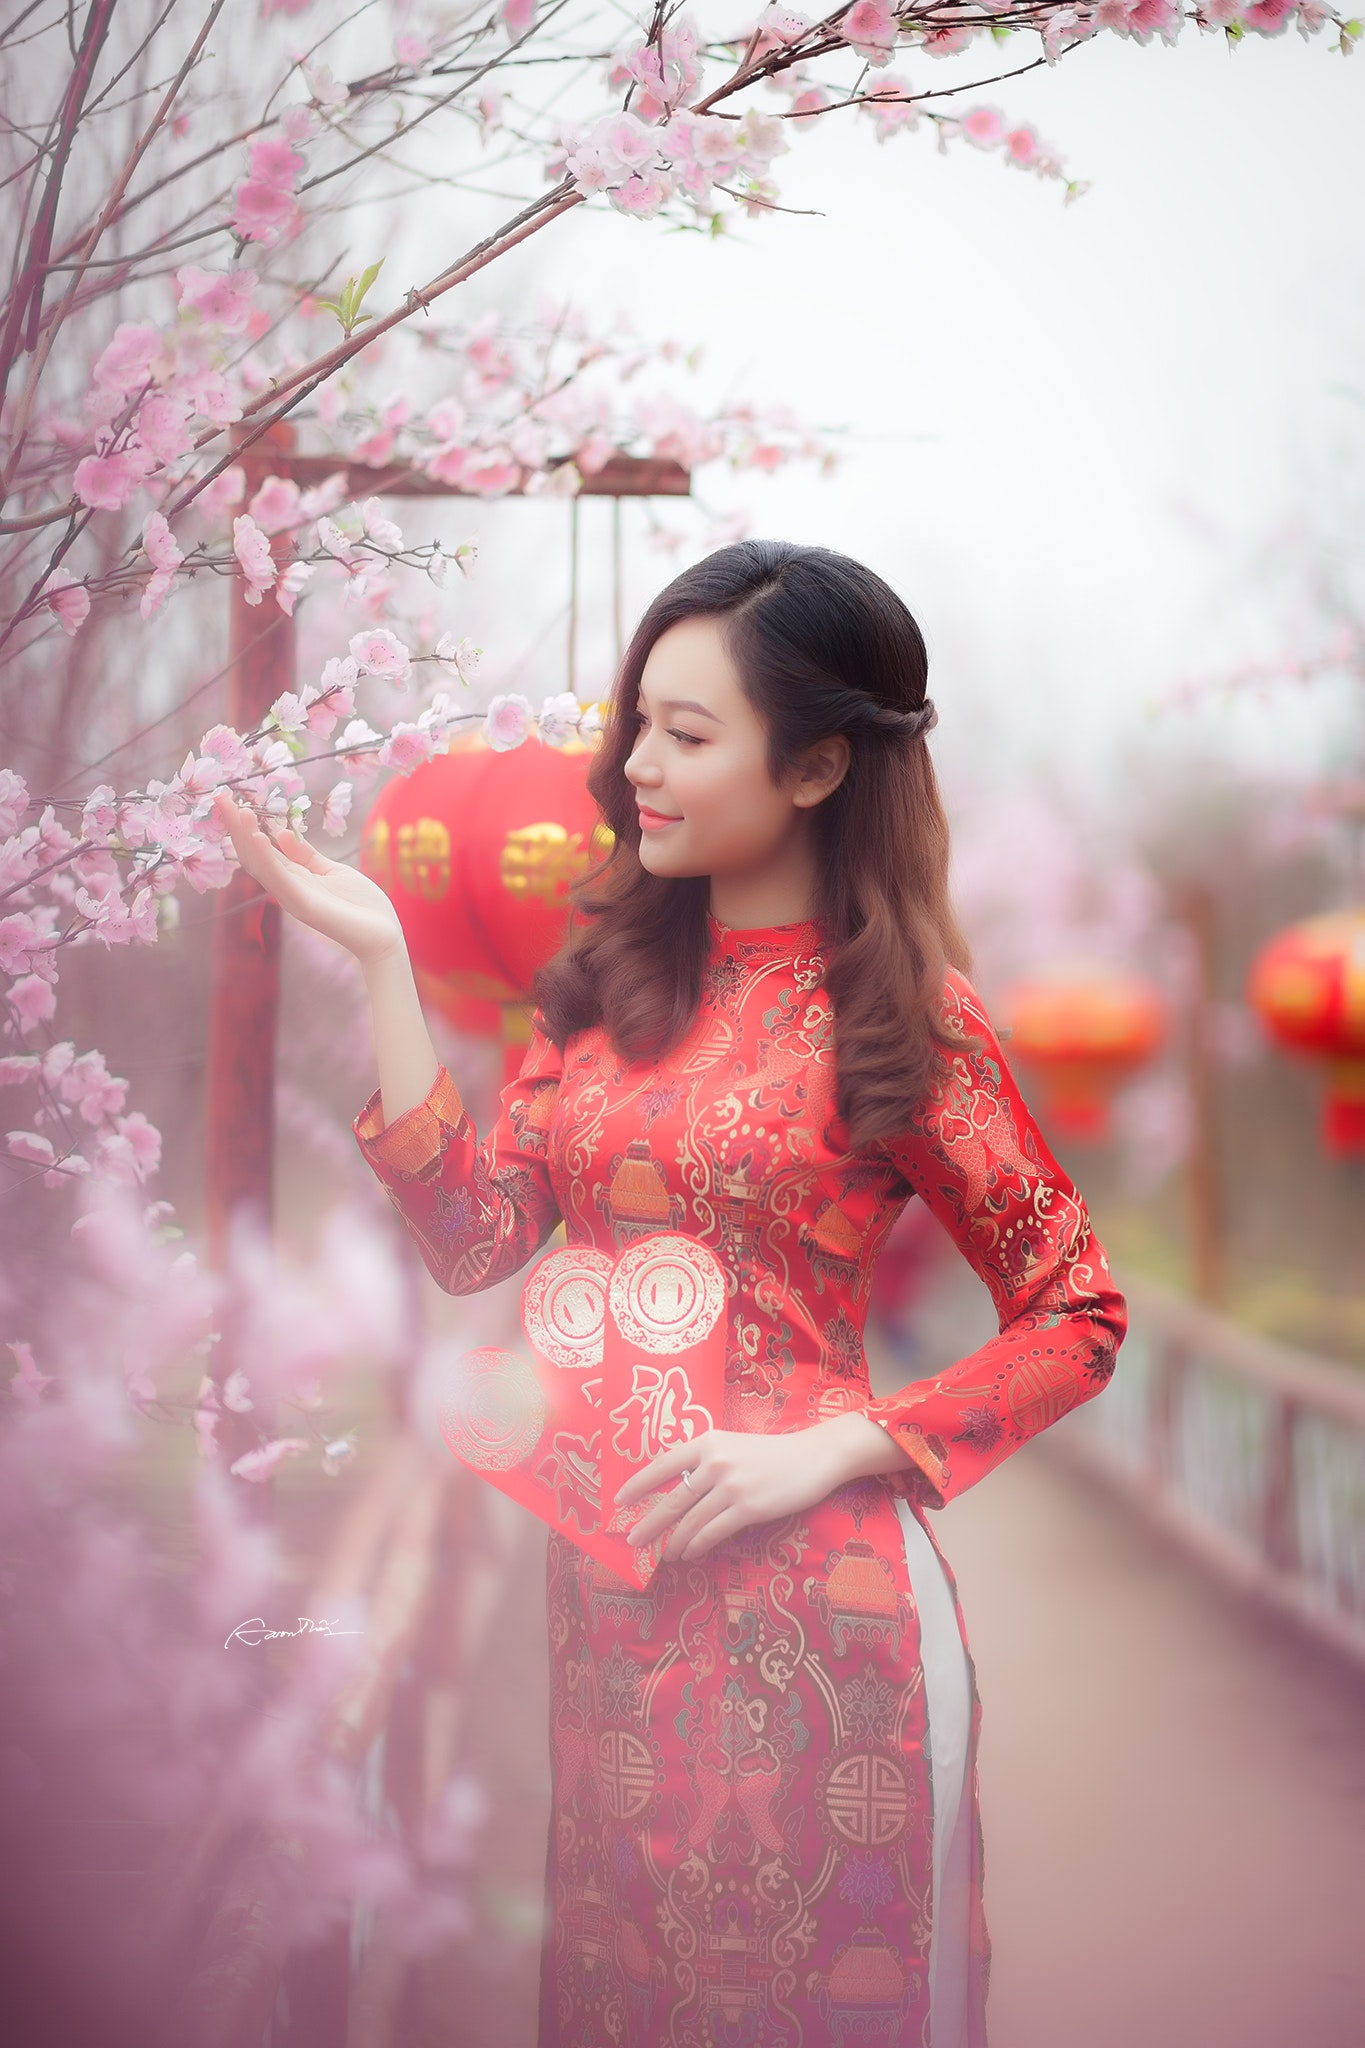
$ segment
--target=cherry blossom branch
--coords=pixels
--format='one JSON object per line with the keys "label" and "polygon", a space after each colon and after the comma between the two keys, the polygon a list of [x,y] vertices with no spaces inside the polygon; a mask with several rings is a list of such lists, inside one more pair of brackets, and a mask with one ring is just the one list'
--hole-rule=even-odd
{"label": "cherry blossom branch", "polygon": [[[139,163],[169,115],[224,6],[226,0],[212,0],[207,15],[180,68],[115,180],[114,188],[82,245],[76,268],[54,319],[39,338],[36,316],[30,320],[32,363],[10,430],[15,448],[10,462],[0,474],[0,501],[6,500],[22,449],[28,417],[41,374],[58,332],[70,312],[89,261],[107,229],[113,213]],[[6,388],[9,360],[0,352],[0,393]],[[111,16],[114,0],[93,0],[91,18],[102,8]],[[41,295],[41,273],[33,286],[39,300]]]}

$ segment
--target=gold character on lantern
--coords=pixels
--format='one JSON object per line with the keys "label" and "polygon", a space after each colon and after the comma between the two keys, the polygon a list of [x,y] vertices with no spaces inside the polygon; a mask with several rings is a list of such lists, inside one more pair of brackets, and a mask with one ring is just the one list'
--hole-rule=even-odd
{"label": "gold character on lantern", "polygon": [[500,877],[503,887],[516,897],[539,897],[549,902],[562,902],[566,897],[570,884],[587,870],[591,857],[580,832],[570,833],[558,822],[546,821],[508,830],[500,856]]}
{"label": "gold character on lantern", "polygon": [[451,868],[449,829],[440,821],[426,816],[399,826],[396,834],[398,879],[404,888],[431,901],[439,901],[449,889]]}

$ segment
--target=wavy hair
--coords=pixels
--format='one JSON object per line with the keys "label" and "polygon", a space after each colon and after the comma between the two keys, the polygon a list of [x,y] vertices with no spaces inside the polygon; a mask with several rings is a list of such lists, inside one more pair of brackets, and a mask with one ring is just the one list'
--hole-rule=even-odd
{"label": "wavy hair", "polygon": [[915,618],[887,583],[856,561],[822,548],[770,541],[744,541],[718,550],[671,581],[646,610],[621,663],[587,784],[615,838],[610,855],[574,886],[566,944],[536,976],[535,994],[548,1034],[562,1047],[573,1032],[602,1023],[618,1055],[629,1062],[660,1058],[683,1038],[697,1012],[707,951],[708,877],[656,877],[639,860],[640,829],[635,794],[623,770],[635,743],[634,712],[646,660],[660,636],[682,621],[699,616],[719,620],[743,689],[768,730],[767,767],[776,782],[807,748],[838,733],[848,736],[852,757],[844,779],[811,811],[820,879],[814,913],[825,927],[826,986],[834,1015],[836,1103],[852,1148],[907,1130],[949,1041],[942,1021],[945,969],[967,965],[967,952],[947,894],[949,831],[923,732],[933,715],[926,698],[927,650]]}

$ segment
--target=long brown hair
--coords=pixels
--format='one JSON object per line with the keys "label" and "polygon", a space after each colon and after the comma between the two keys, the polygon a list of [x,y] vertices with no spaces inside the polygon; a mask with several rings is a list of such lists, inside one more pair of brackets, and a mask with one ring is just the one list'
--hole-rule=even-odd
{"label": "long brown hair", "polygon": [[679,1042],[696,1016],[707,949],[708,877],[660,878],[641,865],[637,800],[623,769],[635,743],[634,713],[645,663],[657,640],[675,624],[697,616],[719,619],[746,695],[768,727],[767,765],[774,782],[808,748],[838,732],[848,735],[853,757],[841,784],[812,810],[820,879],[815,913],[825,926],[826,985],[834,1013],[838,1108],[853,1147],[905,1131],[923,1098],[946,1040],[941,1018],[946,964],[966,966],[967,952],[947,895],[948,828],[925,739],[883,729],[926,707],[927,652],[919,626],[897,594],[867,567],[829,550],[773,541],[745,541],[720,549],[675,578],[648,607],[622,661],[587,784],[616,838],[610,856],[575,886],[566,946],[536,975],[535,994],[548,1032],[562,1048],[571,1033],[601,1023],[623,1060],[657,1059]]}

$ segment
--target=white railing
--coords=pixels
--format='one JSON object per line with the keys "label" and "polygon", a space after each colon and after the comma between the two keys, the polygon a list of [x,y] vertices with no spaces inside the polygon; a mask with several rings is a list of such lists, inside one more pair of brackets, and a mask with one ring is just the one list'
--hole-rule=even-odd
{"label": "white railing", "polygon": [[1132,1322],[1110,1387],[1047,1432],[1054,1448],[1075,1457],[1117,1485],[1204,1561],[1266,1599],[1355,1660],[1365,1665],[1365,1374],[1253,1336],[1214,1313],[1160,1288],[1123,1277]]}

